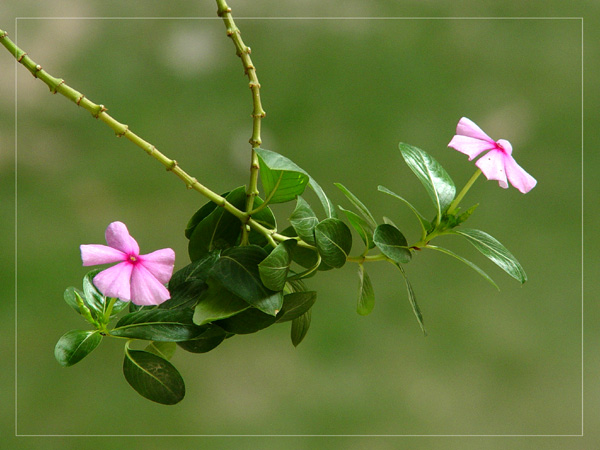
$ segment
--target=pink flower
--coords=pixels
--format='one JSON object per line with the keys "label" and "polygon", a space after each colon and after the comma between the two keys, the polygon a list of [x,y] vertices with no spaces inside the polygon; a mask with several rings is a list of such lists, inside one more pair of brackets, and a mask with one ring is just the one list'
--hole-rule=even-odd
{"label": "pink flower", "polygon": [[516,162],[512,156],[512,145],[506,140],[502,139],[495,141],[486,134],[470,119],[464,117],[458,122],[456,134],[447,146],[453,148],[469,156],[469,161],[486,151],[490,151],[477,161],[476,165],[488,180],[497,180],[502,188],[508,188],[507,178],[513,186],[523,193],[527,193],[536,185],[537,181],[522,168]]}
{"label": "pink flower", "polygon": [[107,228],[105,234],[107,245],[80,245],[83,266],[113,263],[120,263],[99,273],[95,276],[93,282],[103,295],[127,301],[131,300],[135,305],[157,305],[169,299],[171,295],[164,285],[170,280],[174,268],[175,252],[169,248],[163,249],[144,255],[140,255],[139,247],[134,238],[130,236],[127,227],[121,222],[113,222]]}

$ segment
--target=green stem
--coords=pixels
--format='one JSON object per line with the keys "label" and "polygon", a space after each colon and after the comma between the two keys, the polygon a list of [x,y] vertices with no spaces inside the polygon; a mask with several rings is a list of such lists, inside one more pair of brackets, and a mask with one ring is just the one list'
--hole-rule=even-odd
{"label": "green stem", "polygon": [[[129,129],[127,125],[121,123],[109,115],[105,107],[91,101],[82,94],[69,86],[61,79],[54,77],[45,71],[11,40],[7,36],[6,31],[0,30],[0,43],[14,56],[17,61],[28,69],[34,77],[43,81],[49,88],[52,93],[59,93],[79,106],[90,112],[93,116],[106,124],[115,132],[117,137],[124,137],[142,149],[149,155],[161,163],[168,171],[173,173],[184,182],[187,188],[195,190],[240,220],[246,230],[246,224],[267,238],[272,245],[277,245],[277,241],[291,239],[267,228],[250,217],[248,213],[237,208],[220,195],[212,191],[182,169],[175,160],[169,158],[163,154],[153,145],[146,141]],[[298,245],[305,248],[314,249],[314,247],[299,239]]]}
{"label": "green stem", "polygon": [[[258,156],[255,149],[261,146],[261,122],[266,114],[262,107],[260,95],[260,84],[256,74],[256,70],[250,57],[251,51],[250,47],[246,46],[241,38],[241,33],[238,27],[236,26],[231,13],[231,9],[227,4],[225,0],[216,0],[218,8],[217,15],[222,18],[225,25],[227,34],[232,40],[235,46],[237,55],[241,58],[245,73],[248,77],[253,101],[253,110],[252,114],[253,122],[253,130],[252,135],[249,141],[252,147],[251,157],[250,178],[247,190],[246,212],[252,211],[255,197],[258,195],[258,181],[259,165]],[[242,243],[247,243],[248,237],[247,229],[243,228]]]}
{"label": "green stem", "polygon": [[460,192],[455,198],[445,213],[449,215],[454,212],[463,198],[477,179],[482,173],[480,169],[477,169],[473,175],[468,181]]}
{"label": "green stem", "polygon": [[393,260],[382,254],[376,254],[378,255],[373,255],[369,256],[365,255],[355,256],[348,256],[346,259],[347,262],[352,262],[360,264],[367,262],[386,261],[393,262]]}

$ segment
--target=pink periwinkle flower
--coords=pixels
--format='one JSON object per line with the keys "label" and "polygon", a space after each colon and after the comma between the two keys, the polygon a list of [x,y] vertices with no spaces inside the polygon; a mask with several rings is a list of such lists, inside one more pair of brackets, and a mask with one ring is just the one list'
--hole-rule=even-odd
{"label": "pink periwinkle flower", "polygon": [[508,188],[507,177],[511,185],[523,193],[528,193],[538,182],[522,168],[516,162],[512,156],[512,145],[506,140],[502,139],[495,141],[485,133],[472,121],[463,116],[458,123],[455,135],[447,146],[457,150],[469,156],[469,161],[478,156],[483,152],[489,152],[477,161],[476,165],[488,180],[497,180],[502,188]]}
{"label": "pink periwinkle flower", "polygon": [[88,266],[118,262],[118,264],[98,273],[93,280],[94,284],[102,294],[108,297],[118,298],[124,301],[130,301],[138,305],[157,305],[169,299],[170,295],[165,285],[171,278],[174,266],[175,254],[173,250],[169,248],[161,249],[145,255],[140,255],[138,243],[130,236],[126,225],[121,222],[113,222],[106,229],[105,236],[108,246],[92,244],[80,246],[83,266]]}

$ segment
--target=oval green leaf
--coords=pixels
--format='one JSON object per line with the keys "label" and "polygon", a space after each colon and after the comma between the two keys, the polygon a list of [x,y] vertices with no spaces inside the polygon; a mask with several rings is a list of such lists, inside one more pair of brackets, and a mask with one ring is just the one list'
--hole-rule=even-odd
{"label": "oval green leaf", "polygon": [[145,351],[153,353],[162,358],[168,360],[170,360],[174,354],[176,350],[177,346],[175,342],[164,342],[154,341],[146,346]]}
{"label": "oval green leaf", "polygon": [[267,327],[275,323],[276,317],[265,313],[255,308],[251,307],[237,314],[226,319],[215,322],[215,324],[222,328],[227,332],[235,334],[247,334],[254,333]]}
{"label": "oval green leaf", "polygon": [[181,376],[175,367],[169,362],[161,357],[149,352],[129,349],[126,345],[125,352],[125,356],[123,364],[123,372],[127,381],[139,394],[148,399],[155,402],[166,405],[172,405],[181,401],[185,395],[185,385]]}
{"label": "oval green leaf", "polygon": [[284,299],[282,309],[277,317],[277,323],[293,320],[305,314],[315,303],[317,296],[317,291],[301,291],[299,292],[293,292],[284,296]]}
{"label": "oval green leaf", "polygon": [[404,236],[397,228],[389,224],[381,224],[376,229],[373,238],[374,242],[384,255],[398,263],[408,263],[411,259],[411,255],[406,238]]}
{"label": "oval green leaf", "polygon": [[334,183],[336,187],[338,187],[361,214],[365,220],[372,229],[376,228],[377,224],[373,216],[365,205],[350,191],[346,187],[340,183]]}
{"label": "oval green leaf", "polygon": [[199,336],[189,341],[178,342],[177,345],[186,351],[193,353],[205,353],[210,351],[217,347],[226,338],[227,334],[223,329],[215,325],[211,324],[206,326],[206,331]]}
{"label": "oval green leaf", "polygon": [[296,206],[289,219],[290,222],[297,235],[306,242],[311,245],[315,245],[314,236],[314,229],[319,222],[318,219],[310,206],[302,197],[298,196]]}
{"label": "oval green leaf", "polygon": [[361,239],[365,245],[369,249],[374,248],[373,236],[374,228],[371,227],[369,223],[352,211],[347,210],[340,206],[338,206],[341,211],[346,215],[348,221],[358,234]]}
{"label": "oval green leaf", "polygon": [[404,270],[401,265],[397,264],[398,269],[400,270],[404,278],[407,289],[409,301],[411,305],[414,314],[424,335],[426,336],[427,332],[424,326],[424,321],[422,313],[418,304],[416,298],[412,285],[408,279]]}
{"label": "oval green leaf", "polygon": [[218,281],[226,289],[251,305],[268,314],[275,316],[281,308],[283,298],[281,292],[276,292],[265,287],[261,280],[259,270],[259,264],[267,255],[266,251],[259,247],[252,245],[228,249],[223,251],[220,258],[213,267],[211,271],[211,276]]}
{"label": "oval green leaf", "polygon": [[359,295],[357,307],[357,313],[361,315],[367,315],[371,313],[374,307],[375,299],[373,287],[370,278],[368,274],[365,270],[363,265],[361,263],[359,266]]}
{"label": "oval green leaf", "polygon": [[122,317],[117,323],[114,329],[110,331],[111,335],[115,336],[146,340],[166,342],[173,342],[190,340],[199,335],[203,330],[192,322],[192,310],[184,309],[163,309],[157,308],[148,310],[144,309],[130,313]]}
{"label": "oval green leaf", "polygon": [[336,268],[340,268],[344,265],[352,247],[352,236],[350,230],[341,220],[333,218],[328,218],[319,223],[315,228],[315,243],[323,262],[328,266]]}
{"label": "oval green leaf", "polygon": [[527,281],[527,276],[524,270],[516,258],[497,240],[488,234],[482,231],[474,229],[468,229],[460,228],[453,232],[464,237],[478,250],[484,255],[512,277],[523,283]]}
{"label": "oval green leaf", "polygon": [[279,291],[283,290],[292,262],[293,251],[297,244],[297,240],[289,239],[278,244],[264,260],[259,263],[259,271],[260,277],[265,287],[274,291]]}
{"label": "oval green leaf", "polygon": [[404,159],[407,164],[424,186],[432,201],[436,209],[438,224],[442,214],[452,202],[456,193],[456,188],[451,178],[443,168],[432,156],[420,149],[404,143],[400,143],[399,147]]}
{"label": "oval green leaf", "polygon": [[310,309],[302,315],[292,320],[291,331],[291,339],[294,346],[297,347],[302,341],[305,337],[307,333],[310,326],[311,320],[311,311]]}
{"label": "oval green leaf", "polygon": [[102,337],[98,331],[72,330],[63,335],[56,344],[54,354],[56,359],[62,366],[66,367],[74,365],[95,349],[101,341]]}
{"label": "oval green leaf", "polygon": [[266,198],[269,199],[269,203],[280,203],[292,200],[297,196],[303,193],[309,181],[309,175],[289,159],[275,152],[260,148],[255,149],[259,159],[260,171],[261,179]]}
{"label": "oval green leaf", "polygon": [[202,325],[207,324],[216,320],[223,319],[234,315],[250,307],[248,303],[231,292],[224,287],[217,280],[207,279],[208,288],[201,297],[194,310],[193,322],[198,325]]}

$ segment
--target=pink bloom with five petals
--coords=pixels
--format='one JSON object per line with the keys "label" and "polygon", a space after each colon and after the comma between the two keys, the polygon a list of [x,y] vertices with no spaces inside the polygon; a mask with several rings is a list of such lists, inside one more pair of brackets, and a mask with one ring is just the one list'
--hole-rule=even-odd
{"label": "pink bloom with five petals", "polygon": [[495,141],[486,134],[470,119],[463,117],[458,123],[455,135],[447,146],[457,150],[469,156],[469,161],[478,156],[483,152],[489,152],[475,163],[488,180],[497,180],[502,188],[508,188],[507,177],[511,185],[523,193],[527,193],[536,185],[537,181],[522,168],[516,162],[512,156],[512,145],[506,140],[502,139]]}
{"label": "pink bloom with five petals", "polygon": [[130,236],[127,227],[121,222],[113,222],[107,227],[105,235],[108,246],[92,244],[80,246],[82,260],[84,266],[113,263],[118,262],[118,264],[99,273],[94,278],[93,283],[105,296],[133,302],[138,305],[157,305],[169,299],[170,295],[165,285],[171,278],[174,266],[175,254],[171,248],[162,249],[145,255],[140,255],[139,247],[134,238]]}

